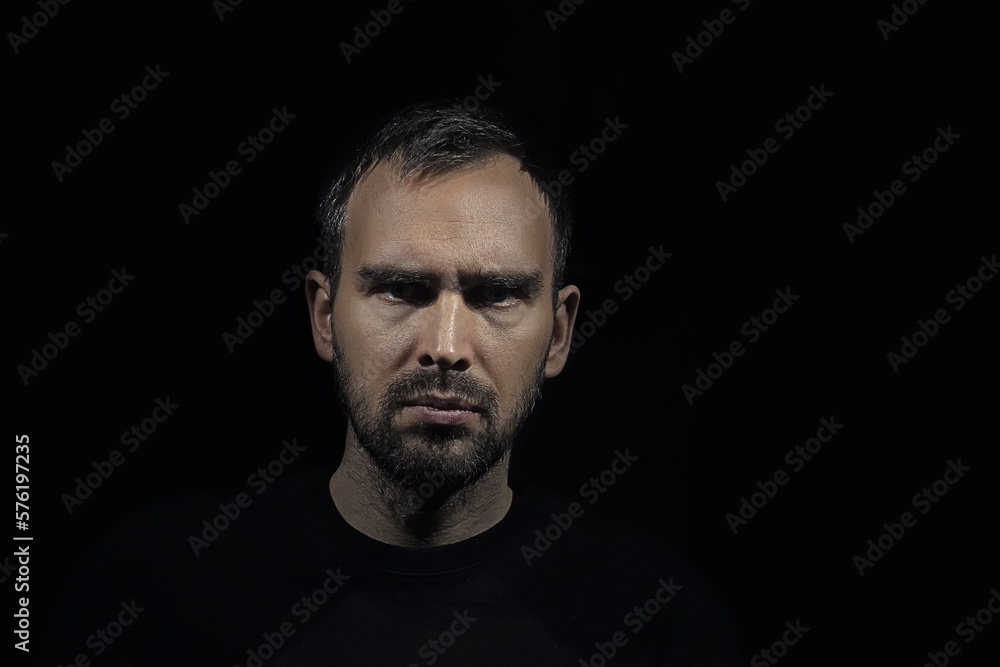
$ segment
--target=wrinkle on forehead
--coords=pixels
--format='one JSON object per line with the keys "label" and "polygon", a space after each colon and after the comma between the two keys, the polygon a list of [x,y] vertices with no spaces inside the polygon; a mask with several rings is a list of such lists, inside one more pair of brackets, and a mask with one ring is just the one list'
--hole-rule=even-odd
{"label": "wrinkle on forehead", "polygon": [[[368,258],[387,259],[387,254],[409,259],[430,258],[442,250],[456,252],[477,250],[478,262],[491,255],[496,262],[507,263],[528,253],[534,261],[551,255],[554,243],[550,217],[543,197],[527,173],[521,171],[518,162],[508,155],[493,160],[432,177],[400,180],[390,165],[379,163],[358,185],[348,204],[348,224],[345,250],[352,246]],[[434,241],[432,247],[418,242]]]}
{"label": "wrinkle on forehead", "polygon": [[[544,199],[529,175],[520,169],[518,161],[509,156],[500,156],[491,160],[473,164],[442,174],[426,177],[414,176],[401,180],[395,168],[384,162],[378,164],[359,182],[348,204],[348,214],[355,205],[370,207],[378,213],[389,213],[407,208],[418,209],[425,207],[434,190],[441,189],[446,192],[463,195],[463,218],[480,217],[494,211],[529,219],[548,216],[548,210]],[[502,202],[502,209],[496,206]]]}

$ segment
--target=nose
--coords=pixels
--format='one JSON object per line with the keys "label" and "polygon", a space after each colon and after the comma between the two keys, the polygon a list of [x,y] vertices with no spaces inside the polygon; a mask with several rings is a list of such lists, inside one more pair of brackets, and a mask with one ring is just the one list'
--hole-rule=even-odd
{"label": "nose", "polygon": [[474,322],[474,315],[466,305],[460,293],[442,292],[434,303],[424,310],[425,319],[420,330],[418,345],[418,361],[422,367],[438,366],[440,370],[464,371],[471,367],[473,358]]}

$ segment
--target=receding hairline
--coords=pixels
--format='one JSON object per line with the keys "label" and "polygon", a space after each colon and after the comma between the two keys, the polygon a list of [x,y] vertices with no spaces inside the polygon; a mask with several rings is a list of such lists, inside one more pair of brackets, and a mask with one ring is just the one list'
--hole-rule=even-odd
{"label": "receding hairline", "polygon": [[[556,283],[556,258],[559,242],[555,212],[550,207],[544,191],[520,159],[507,153],[498,152],[492,155],[461,163],[445,170],[414,170],[409,174],[402,173],[398,165],[387,158],[376,161],[358,178],[345,201],[342,232],[345,242],[348,236],[352,215],[352,210],[357,204],[356,194],[364,188],[373,174],[381,168],[383,173],[393,185],[412,185],[417,187],[430,186],[449,178],[496,166],[500,163],[509,163],[521,181],[520,185],[531,192],[531,203],[544,218],[549,230],[547,237],[548,243],[549,269],[554,302],[559,287]],[[377,197],[381,190],[373,190],[369,195]],[[530,215],[525,218],[538,219]]]}
{"label": "receding hairline", "polygon": [[539,195],[539,202],[551,219],[555,213],[550,209],[545,191],[531,173],[527,165],[518,157],[509,153],[499,151],[452,165],[419,166],[405,171],[401,163],[405,160],[397,154],[374,161],[358,178],[351,189],[347,201],[348,206],[356,191],[360,189],[374,171],[383,166],[399,185],[432,185],[438,181],[471,172],[496,166],[503,162],[509,162],[517,168],[517,173],[526,177],[534,192]]}
{"label": "receding hairline", "polygon": [[551,234],[552,251],[555,252],[559,242],[556,216],[556,212],[551,208],[549,200],[541,186],[518,157],[502,152],[498,152],[493,154],[452,166],[446,169],[415,169],[407,173],[401,171],[398,158],[385,158],[377,161],[370,165],[357,180],[351,189],[344,206],[344,231],[345,237],[350,219],[352,206],[356,200],[356,195],[369,181],[372,174],[381,168],[394,185],[421,187],[433,185],[447,179],[500,165],[506,162],[516,169],[516,173],[532,193],[531,201],[544,215],[550,226]]}
{"label": "receding hairline", "polygon": [[334,286],[339,283],[343,243],[346,235],[348,203],[357,202],[358,188],[368,182],[371,173],[384,163],[394,165],[398,181],[431,182],[438,176],[479,168],[510,156],[519,166],[518,172],[526,173],[539,197],[522,190],[522,197],[541,209],[539,215],[550,218],[554,289],[564,284],[567,259],[570,251],[572,228],[572,215],[566,198],[549,189],[555,173],[545,163],[545,158],[523,138],[498,109],[487,107],[469,109],[457,100],[437,100],[409,106],[383,119],[370,136],[357,146],[353,156],[323,192],[317,212],[317,220],[333,251],[324,263],[324,272]]}

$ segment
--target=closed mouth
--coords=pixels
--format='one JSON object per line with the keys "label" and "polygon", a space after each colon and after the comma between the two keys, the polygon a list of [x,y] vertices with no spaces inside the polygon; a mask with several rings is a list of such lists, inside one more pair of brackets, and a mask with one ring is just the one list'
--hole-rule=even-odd
{"label": "closed mouth", "polygon": [[446,396],[426,394],[403,402],[403,406],[422,406],[445,411],[461,411],[482,412],[482,409],[477,405],[465,399],[455,396]]}

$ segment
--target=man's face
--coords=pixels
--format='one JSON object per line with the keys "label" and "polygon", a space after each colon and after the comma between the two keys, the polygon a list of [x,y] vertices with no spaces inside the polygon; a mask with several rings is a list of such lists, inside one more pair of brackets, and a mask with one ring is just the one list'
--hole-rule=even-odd
{"label": "man's face", "polygon": [[562,360],[547,369],[554,324],[552,301],[552,225],[542,197],[514,159],[505,157],[483,166],[471,167],[426,181],[399,183],[393,171],[382,163],[358,184],[349,202],[340,283],[332,304],[332,361],[344,403],[360,446],[370,455],[386,479],[400,486],[416,487],[430,475],[443,476],[448,486],[461,487],[481,477],[509,451],[511,441],[533,406],[545,374],[558,374]]}

